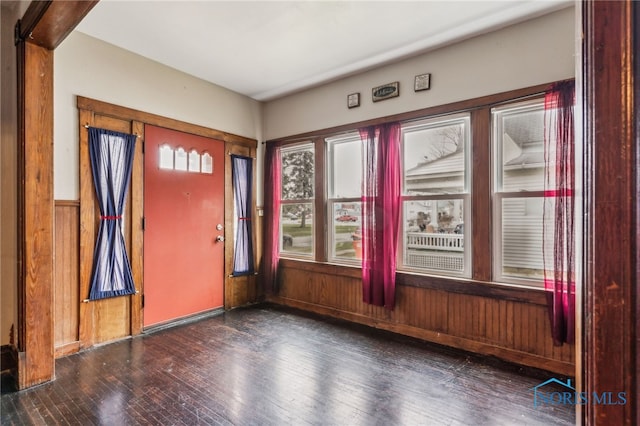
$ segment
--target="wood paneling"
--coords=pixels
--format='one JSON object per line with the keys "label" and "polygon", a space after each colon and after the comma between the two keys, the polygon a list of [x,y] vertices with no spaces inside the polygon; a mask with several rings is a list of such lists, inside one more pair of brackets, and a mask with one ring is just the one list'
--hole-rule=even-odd
{"label": "wood paneling", "polygon": [[18,179],[20,186],[18,193],[18,257],[20,264],[18,271],[18,339],[19,360],[18,385],[21,389],[51,380],[54,374],[53,329],[53,218],[53,110],[52,106],[53,92],[53,52],[30,43],[18,43],[18,95],[20,100],[18,108],[18,138],[19,142]]}
{"label": "wood paneling", "polygon": [[[82,230],[81,234],[80,255],[81,262],[80,275],[80,297],[84,300],[89,296],[94,251],[100,219],[100,214],[97,204],[89,157],[88,138],[88,131],[82,124],[79,128],[80,138],[80,226]],[[131,296],[121,296],[95,301],[83,301],[81,308],[80,326],[81,346],[86,347],[114,340],[131,335]],[[133,133],[131,121],[89,112],[81,111],[80,123],[85,123],[91,126],[129,134]],[[130,188],[124,218],[124,232],[129,258],[132,258],[131,235],[131,196],[132,192]]]}
{"label": "wood paneling", "polygon": [[[259,293],[257,275],[232,276],[234,255],[234,204],[233,181],[230,154],[240,155],[256,159],[256,146],[252,147],[226,142],[225,147],[225,188],[225,194],[225,285],[224,307],[228,309],[256,302],[261,298]],[[253,205],[252,224],[255,270],[258,271],[258,253],[256,236],[261,233],[260,222],[256,220],[258,216],[255,203],[256,197],[256,162],[254,159],[253,170]]]}
{"label": "wood paneling", "polygon": [[275,302],[388,330],[481,354],[492,355],[502,359],[571,376],[575,374],[574,349],[572,345],[553,347],[545,306],[527,301],[507,300],[498,297],[450,292],[444,290],[402,285],[397,287],[397,305],[393,311],[366,304],[362,300],[361,282],[358,269],[328,265],[325,271],[321,265],[310,267],[309,262],[281,261],[280,278],[280,294],[269,298]]}
{"label": "wood paneling", "polygon": [[54,312],[53,320],[54,326],[54,346],[57,356],[60,352],[64,354],[68,352],[69,345],[74,348],[79,340],[79,304],[81,299],[79,284],[79,203],[72,201],[55,201],[55,208],[54,283],[54,296],[53,300]]}

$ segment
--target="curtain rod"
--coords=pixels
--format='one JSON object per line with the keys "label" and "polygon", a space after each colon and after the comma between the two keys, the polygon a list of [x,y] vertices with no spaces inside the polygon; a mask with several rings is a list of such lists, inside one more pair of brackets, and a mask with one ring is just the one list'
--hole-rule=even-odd
{"label": "curtain rod", "polygon": [[[92,127],[87,123],[85,123],[83,127],[87,129],[89,129],[89,127]],[[136,133],[133,134],[138,138],[140,137],[140,135]]]}

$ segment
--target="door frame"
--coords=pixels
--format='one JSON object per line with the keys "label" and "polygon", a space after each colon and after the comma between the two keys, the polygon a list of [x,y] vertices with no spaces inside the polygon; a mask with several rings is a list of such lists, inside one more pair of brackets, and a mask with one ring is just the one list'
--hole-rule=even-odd
{"label": "door frame", "polygon": [[[137,291],[136,295],[126,296],[131,298],[130,329],[131,337],[143,333],[143,297],[144,293],[143,256],[144,243],[142,223],[144,208],[144,125],[147,124],[224,141],[225,145],[224,188],[225,211],[224,216],[225,225],[224,270],[224,309],[228,309],[257,299],[258,295],[255,276],[246,277],[248,290],[244,297],[237,298],[236,282],[231,283],[231,267],[233,260],[233,207],[233,190],[231,180],[230,154],[235,153],[256,158],[257,140],[217,130],[80,96],[77,96],[77,107],[79,112],[80,172],[80,297],[85,298],[89,291],[89,280],[95,243],[96,206],[87,147],[88,135],[85,126],[92,126],[96,115],[111,117],[115,119],[130,121],[132,132],[138,135],[138,142],[134,159],[130,187],[130,236],[131,250],[129,254],[134,281]],[[80,306],[79,331],[80,348],[92,347],[95,343],[94,310],[95,302],[83,301]],[[256,185],[254,172],[253,201],[254,218],[256,213],[255,199]],[[256,246],[257,224],[253,222],[254,247]]]}

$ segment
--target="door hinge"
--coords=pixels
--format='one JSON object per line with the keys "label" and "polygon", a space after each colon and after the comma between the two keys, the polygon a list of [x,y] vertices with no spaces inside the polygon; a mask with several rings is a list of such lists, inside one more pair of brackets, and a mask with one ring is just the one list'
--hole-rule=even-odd
{"label": "door hinge", "polygon": [[146,221],[144,216],[143,218],[142,216],[141,222],[141,226],[143,231],[145,230]]}
{"label": "door hinge", "polygon": [[145,152],[145,142],[144,140],[141,142],[141,146],[142,154],[146,153]]}
{"label": "door hinge", "polygon": [[143,309],[145,305],[145,298],[144,293],[141,297],[141,303]]}

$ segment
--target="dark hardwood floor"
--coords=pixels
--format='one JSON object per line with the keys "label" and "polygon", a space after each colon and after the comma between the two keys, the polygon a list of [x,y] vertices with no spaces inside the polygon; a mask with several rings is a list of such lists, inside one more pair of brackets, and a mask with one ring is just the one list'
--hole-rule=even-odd
{"label": "dark hardwood floor", "polygon": [[3,391],[1,399],[1,425],[23,424],[118,425],[195,425],[200,424],[243,425],[567,425],[575,423],[574,407],[569,405],[544,405],[534,408],[532,388],[552,377],[551,373],[528,370],[373,329],[270,305],[233,310],[218,316],[117,342],[57,360],[55,381],[21,392]]}

